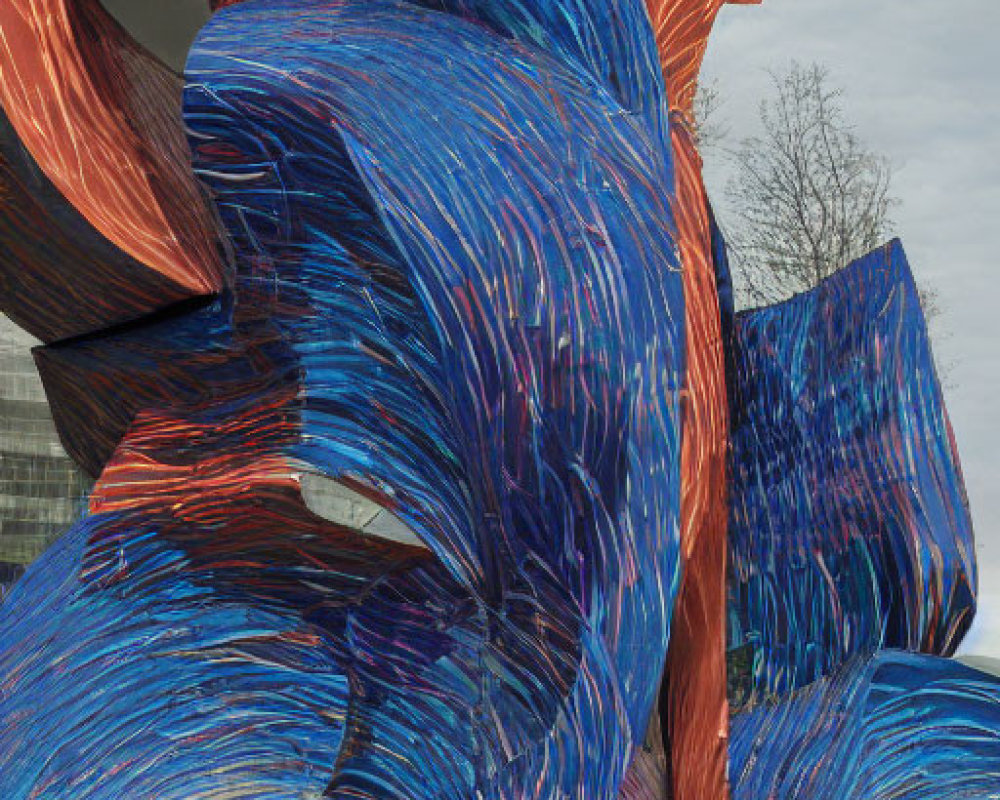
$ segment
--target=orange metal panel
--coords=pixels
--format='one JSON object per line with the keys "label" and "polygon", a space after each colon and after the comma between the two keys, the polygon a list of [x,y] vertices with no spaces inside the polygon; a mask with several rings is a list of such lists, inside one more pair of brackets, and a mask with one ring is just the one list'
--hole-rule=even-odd
{"label": "orange metal panel", "polygon": [[114,244],[171,283],[185,288],[192,295],[214,292],[223,282],[214,218],[193,175],[180,114],[181,79],[132,40],[96,0],[8,0],[0,5],[0,101],[15,131],[42,171],[89,223]]}

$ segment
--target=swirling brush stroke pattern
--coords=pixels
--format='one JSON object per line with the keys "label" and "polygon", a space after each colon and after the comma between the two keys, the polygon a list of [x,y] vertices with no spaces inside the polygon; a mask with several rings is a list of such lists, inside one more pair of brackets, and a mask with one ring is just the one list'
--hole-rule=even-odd
{"label": "swirling brush stroke pattern", "polygon": [[730,769],[734,800],[826,800],[833,797],[848,800],[988,800],[996,797],[1000,781],[1000,679],[950,660],[888,650],[867,658],[849,659],[825,677],[783,700],[734,715],[731,726]]}
{"label": "swirling brush stroke pattern", "polygon": [[[222,280],[217,233],[202,193],[186,165],[189,157],[177,112],[182,80],[135,42],[95,0],[9,0],[1,6],[0,95],[8,119],[20,141],[52,183],[91,225],[174,290],[200,295],[218,289]],[[120,322],[124,307],[106,309],[110,322]],[[50,297],[54,293],[43,284],[33,291]],[[123,291],[112,282],[104,291]]]}
{"label": "swirling brush stroke pattern", "polygon": [[[679,396],[684,374],[684,300],[670,202],[673,180],[666,106],[657,53],[642,0],[579,6],[485,4],[460,15],[407,3],[270,0],[223,8],[202,33],[189,59],[183,111],[197,174],[212,192],[234,256],[232,284],[216,299],[169,309],[153,320],[48,346],[37,354],[78,457],[102,468],[85,527],[69,535],[74,548],[37,564],[3,614],[52,593],[48,624],[74,633],[70,642],[0,616],[9,701],[0,702],[0,735],[5,745],[30,730],[32,713],[54,694],[68,698],[47,708],[46,737],[67,759],[50,758],[32,746],[0,747],[0,788],[9,797],[220,796],[230,772],[245,797],[326,795],[333,798],[616,798],[657,697],[679,577]],[[424,546],[375,540],[311,513],[298,490],[304,473],[335,481],[389,510]],[[239,678],[254,664],[264,686],[283,668],[290,686],[316,669],[300,706],[269,702]],[[18,669],[30,650],[38,664],[64,661],[69,647],[81,658],[55,673]],[[109,693],[102,652],[120,664],[127,691]],[[120,722],[143,703],[158,711],[136,730]],[[257,705],[236,728],[226,709]],[[235,617],[224,638],[212,625],[226,613]],[[205,702],[177,702],[191,683]]]}
{"label": "swirling brush stroke pattern", "polygon": [[[968,508],[912,278],[895,242],[785,305],[734,316],[723,243],[704,194],[690,108],[697,71],[720,0],[223,0],[191,52],[179,118],[179,83],[120,30],[94,0],[12,0],[0,9],[0,33],[18,42],[0,50],[4,123],[0,130],[0,250],[5,310],[48,343],[35,354],[66,449],[97,476],[87,518],[31,567],[0,608],[0,798],[15,800],[326,798],[340,800],[721,800],[732,790],[738,799],[982,797],[998,784],[999,682],[949,661],[884,648],[950,654],[972,618],[976,575]],[[727,715],[723,628],[728,621],[735,685]]]}
{"label": "swirling brush stroke pattern", "polygon": [[4,108],[0,128],[0,208],[7,219],[0,232],[9,233],[0,254],[0,309],[45,342],[77,335],[134,319],[184,299],[217,291],[225,281],[219,229],[202,190],[193,178],[179,109],[182,80],[135,42],[95,0],[10,0],[0,5],[0,99]]}
{"label": "swirling brush stroke pattern", "polygon": [[815,289],[779,305],[736,316],[731,354],[732,429],[729,603],[730,648],[747,648],[752,665],[746,694],[733,700],[754,702],[813,682],[845,661],[886,646],[950,656],[971,622],[975,604],[976,573],[971,523],[955,445],[942,400],[917,291],[900,244],[896,241],[838,272]]}
{"label": "swirling brush stroke pattern", "polygon": [[[293,610],[228,601],[190,572],[190,555],[164,538],[156,522],[96,515],[63,537],[12,590],[0,612],[3,646],[0,650],[0,673],[5,677],[0,702],[0,789],[4,798],[173,799],[236,797],[276,800],[317,795],[326,782],[344,733],[349,687],[335,655],[307,630]],[[114,557],[104,570],[80,572],[92,536],[108,537],[118,524],[129,534],[116,540]]]}
{"label": "swirling brush stroke pattern", "polygon": [[[671,184],[661,94],[644,63],[656,63],[654,45],[641,26],[616,26],[581,51],[564,14],[540,9],[541,28],[525,28],[518,16],[496,18],[493,3],[475,26],[452,15],[399,3],[329,4],[275,2],[241,5],[220,13],[203,33],[189,63],[185,112],[198,172],[215,192],[255,311],[281,327],[303,369],[303,441],[295,456],[334,477],[360,480],[420,536],[445,568],[433,578],[441,596],[465,597],[466,612],[439,636],[419,635],[423,613],[397,602],[382,612],[406,625],[411,658],[399,653],[394,682],[373,665],[358,669],[354,729],[333,785],[336,796],[411,796],[417,786],[435,787],[427,796],[614,796],[632,750],[642,739],[658,685],[677,570],[677,408],[683,316],[668,197]],[[418,732],[431,730],[454,767],[443,773],[431,758],[398,763]],[[517,39],[529,33],[547,44],[551,55]],[[601,30],[586,13],[578,23]],[[639,649],[660,655],[636,661]]]}

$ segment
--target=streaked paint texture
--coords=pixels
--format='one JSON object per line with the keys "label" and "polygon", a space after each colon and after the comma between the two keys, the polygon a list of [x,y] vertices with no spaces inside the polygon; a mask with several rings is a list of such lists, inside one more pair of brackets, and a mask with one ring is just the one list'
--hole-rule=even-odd
{"label": "streaked paint texture", "polygon": [[975,601],[976,576],[971,526],[956,451],[940,393],[916,288],[898,241],[846,267],[812,291],[773,307],[738,315],[734,327],[732,385],[733,404],[729,603],[730,647],[750,649],[753,661],[748,701],[757,701],[809,684],[849,659],[887,646],[950,656],[971,622]]}
{"label": "streaked paint texture", "polygon": [[[782,306],[733,317],[724,246],[705,195],[690,109],[697,71],[720,0],[253,0],[216,3],[188,58],[183,86],[88,0],[11,0],[0,14],[4,171],[13,201],[0,207],[3,309],[46,342],[34,353],[66,451],[96,478],[86,518],[30,567],[0,605],[0,798],[87,800],[130,798],[330,798],[334,800],[701,800],[783,797],[944,797],[953,787],[985,787],[998,770],[994,731],[1000,724],[995,678],[925,653],[949,655],[972,617],[976,571],[962,481],[910,276],[896,244],[850,267],[816,291]],[[945,769],[931,735],[957,760]]]}
{"label": "streaked paint texture", "polygon": [[[182,81],[130,39],[96,0],[9,0],[0,6],[0,97],[8,122],[36,166],[73,207],[75,214],[42,206],[24,209],[23,238],[50,258],[4,262],[0,274],[11,287],[3,309],[43,340],[87,332],[96,321],[106,325],[151,312],[171,300],[219,289],[223,279],[214,218],[187,165],[188,153],[178,112]],[[72,261],[76,230],[83,229],[92,242],[90,226],[131,258],[111,256],[118,269],[108,270],[106,244],[81,262]],[[34,199],[19,163],[22,153],[13,154],[13,190],[38,204],[54,196],[51,190]],[[46,218],[55,213],[73,226],[58,233],[69,242],[47,242],[53,226]],[[77,290],[67,298],[64,283]]]}
{"label": "streaked paint texture", "polygon": [[733,715],[730,753],[733,796],[739,800],[843,798],[847,800],[897,800],[986,799],[995,797],[1000,783],[1000,679],[949,659],[884,650],[871,657],[851,659],[826,676],[781,701]]}

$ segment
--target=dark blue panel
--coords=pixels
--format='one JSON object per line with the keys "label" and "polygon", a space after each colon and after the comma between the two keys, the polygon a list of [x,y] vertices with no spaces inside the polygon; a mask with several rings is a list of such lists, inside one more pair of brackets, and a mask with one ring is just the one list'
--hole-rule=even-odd
{"label": "dark blue panel", "polygon": [[950,654],[973,618],[976,577],[971,524],[958,459],[943,403],[916,289],[900,244],[895,241],[832,276],[815,289],[778,305],[740,314],[736,319],[731,351],[732,437],[729,603],[730,647],[752,651],[752,692],[758,698],[808,684],[850,657],[886,647]]}
{"label": "dark blue panel", "polygon": [[665,92],[659,54],[644,0],[485,0],[410,0],[416,4],[445,11],[486,25],[502,36],[512,38],[524,47],[543,52],[559,61],[564,70],[585,72],[605,91],[609,92],[625,110],[641,115],[650,128],[666,136]]}
{"label": "dark blue panel", "polygon": [[[153,526],[96,515],[78,526],[31,566],[0,607],[0,746],[0,796],[14,800],[31,797],[101,800],[156,797],[165,800],[228,796],[280,800],[322,791],[344,735],[348,688],[335,651],[310,633],[295,610],[227,600],[191,570],[188,555]],[[120,537],[111,568],[94,572],[82,569],[88,540],[124,525],[129,535]]]}
{"label": "dark blue panel", "polygon": [[[410,597],[462,597],[475,614],[453,616],[443,644],[408,622],[412,653],[399,655],[394,683],[359,665],[358,732],[334,778],[334,793],[411,798],[419,785],[436,797],[532,795],[612,797],[656,697],[677,577],[678,451],[677,395],[683,368],[683,299],[671,227],[669,149],[662,130],[624,107],[598,69],[582,68],[562,32],[525,47],[518,24],[498,21],[502,5],[477,9],[491,18],[487,25],[402,3],[368,2],[329,6],[283,0],[237,6],[218,15],[202,34],[189,62],[185,111],[198,171],[212,188],[237,252],[241,314],[267,315],[292,345],[302,368],[303,441],[295,456],[336,478],[355,477],[391,497],[395,513],[422,537],[448,571],[405,591]],[[353,624],[372,634],[420,609],[395,593],[372,597]],[[417,732],[432,731],[441,754],[399,763]],[[660,91],[643,96],[656,106]]]}
{"label": "dark blue panel", "polygon": [[824,678],[784,700],[734,715],[730,735],[730,775],[734,800],[831,800],[983,800],[994,797],[1000,784],[1000,679],[948,659],[884,650],[870,659],[860,658],[849,661]]}

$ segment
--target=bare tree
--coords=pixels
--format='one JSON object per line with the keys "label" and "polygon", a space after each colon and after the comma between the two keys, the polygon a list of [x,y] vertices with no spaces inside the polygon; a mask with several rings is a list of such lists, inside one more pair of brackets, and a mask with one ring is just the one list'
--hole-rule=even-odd
{"label": "bare tree", "polygon": [[786,74],[772,74],[776,95],[759,106],[763,133],[743,140],[735,152],[735,174],[727,188],[733,223],[728,232],[734,253],[734,267],[744,291],[754,303],[774,302],[809,288],[854,259],[877,247],[889,236],[891,208],[899,202],[890,194],[892,171],[886,158],[867,149],[843,118],[840,90],[830,88],[827,69],[815,64],[806,67],[794,62]]}
{"label": "bare tree", "polygon": [[721,117],[719,112],[723,104],[723,98],[716,81],[705,81],[698,84],[694,100],[693,114],[694,118],[694,128],[699,150],[702,154],[723,146],[730,133],[729,126]]}
{"label": "bare tree", "polygon": [[[843,117],[841,90],[830,87],[828,70],[816,63],[806,66],[793,62],[786,74],[771,74],[776,94],[758,107],[763,134],[744,139],[732,154],[734,173],[727,186],[726,231],[737,292],[742,304],[757,305],[778,302],[810,288],[845,265],[882,244],[891,235],[891,211],[900,201],[891,194],[892,168],[887,158],[868,149]],[[921,305],[933,339],[940,342],[949,337],[941,328],[941,298],[934,287],[924,282],[918,286]],[[715,131],[709,118],[720,106],[717,94],[711,94],[704,105],[706,130]],[[938,362],[939,374],[949,387],[954,363]]]}

